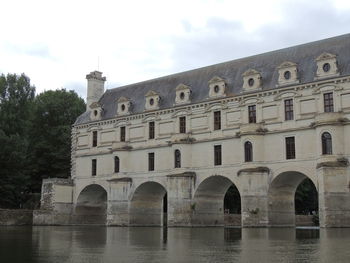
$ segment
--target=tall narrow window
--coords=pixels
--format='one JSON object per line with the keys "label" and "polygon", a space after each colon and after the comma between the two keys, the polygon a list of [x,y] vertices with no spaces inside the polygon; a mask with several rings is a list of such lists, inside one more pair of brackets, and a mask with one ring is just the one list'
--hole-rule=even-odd
{"label": "tall narrow window", "polygon": [[149,139],[154,139],[155,137],[155,123],[153,122],[149,122]]}
{"label": "tall narrow window", "polygon": [[334,110],[333,95],[332,91],[331,93],[325,93],[324,96],[324,112],[333,112]]}
{"label": "tall narrow window", "polygon": [[330,134],[331,133],[325,132],[322,135],[322,153],[323,155],[327,155],[332,154],[332,138]]}
{"label": "tall narrow window", "polygon": [[150,171],[154,171],[154,168],[155,164],[154,166],[155,161],[154,157],[154,153],[148,153],[148,170]]}
{"label": "tall narrow window", "polygon": [[182,133],[186,133],[186,117],[180,117],[179,120],[179,132]]}
{"label": "tall narrow window", "polygon": [[285,120],[292,120],[294,119],[293,106],[293,99],[288,99],[284,101],[285,103]]}
{"label": "tall narrow window", "polygon": [[118,156],[115,156],[114,159],[114,171],[115,173],[119,173],[120,169],[120,161]]}
{"label": "tall narrow window", "polygon": [[214,130],[220,130],[221,128],[221,111],[215,111],[214,114]]}
{"label": "tall narrow window", "polygon": [[252,162],[253,160],[253,154],[252,143],[248,141],[246,142],[245,142],[244,146],[245,162]]}
{"label": "tall narrow window", "polygon": [[295,159],[296,154],[295,153],[295,137],[287,137],[285,138],[286,146],[286,159]]}
{"label": "tall narrow window", "polygon": [[91,174],[92,176],[96,176],[97,170],[97,160],[96,159],[92,159],[92,165]]}
{"label": "tall narrow window", "polygon": [[176,149],[174,154],[175,156],[174,155],[175,159],[175,168],[181,168],[181,154],[180,150]]}
{"label": "tall narrow window", "polygon": [[222,163],[222,158],[221,145],[215,145],[214,148],[214,165],[221,165]]}
{"label": "tall narrow window", "polygon": [[95,147],[97,146],[97,131],[93,131],[92,136],[92,146]]}
{"label": "tall narrow window", "polygon": [[120,140],[121,142],[125,142],[126,138],[126,131],[125,133],[126,129],[125,126],[121,126],[123,127],[120,127]]}
{"label": "tall narrow window", "polygon": [[248,106],[248,113],[249,123],[256,123],[256,105],[250,105],[252,106]]}

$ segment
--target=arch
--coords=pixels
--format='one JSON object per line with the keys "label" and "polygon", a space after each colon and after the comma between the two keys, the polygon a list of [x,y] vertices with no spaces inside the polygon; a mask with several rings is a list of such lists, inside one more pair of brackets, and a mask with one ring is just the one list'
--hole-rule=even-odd
{"label": "arch", "polygon": [[244,150],[245,162],[252,162],[253,160],[253,147],[251,142],[250,141],[246,141],[244,144]]}
{"label": "arch", "polygon": [[174,153],[174,167],[177,168],[181,168],[181,154],[180,150],[176,149]]}
{"label": "arch", "polygon": [[166,224],[166,217],[163,212],[165,206],[164,202],[167,191],[166,188],[159,183],[151,181],[143,183],[136,188],[130,202],[129,212],[130,216],[130,225],[145,226],[160,226]]}
{"label": "arch", "polygon": [[192,223],[193,225],[212,226],[221,226],[225,224],[224,215],[224,199],[227,192],[230,187],[234,185],[235,186],[233,182],[229,178],[222,176],[216,175],[214,176],[210,176],[200,183],[195,192],[193,199],[192,208],[193,212]]}
{"label": "arch", "polygon": [[328,132],[323,132],[321,136],[322,150],[322,154],[325,155],[331,155],[332,153],[332,137],[330,133]]}
{"label": "arch", "polygon": [[107,191],[101,186],[97,184],[92,184],[87,186],[80,192],[75,205],[75,211],[74,211],[76,223],[85,224],[106,224],[107,204]]}
{"label": "arch", "polygon": [[275,177],[269,186],[268,195],[268,217],[270,226],[278,226],[291,227],[296,225],[295,220],[295,194],[298,187],[305,179],[310,179],[313,185],[314,183],[310,178],[301,172],[293,171],[287,171],[281,173]]}

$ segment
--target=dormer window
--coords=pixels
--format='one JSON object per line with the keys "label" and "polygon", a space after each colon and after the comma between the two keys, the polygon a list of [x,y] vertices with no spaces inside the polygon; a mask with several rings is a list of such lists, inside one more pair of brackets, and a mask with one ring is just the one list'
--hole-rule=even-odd
{"label": "dormer window", "polygon": [[208,82],[209,84],[209,98],[212,98],[221,97],[225,96],[226,88],[226,84],[225,80],[217,76],[215,76]]}
{"label": "dormer window", "polygon": [[147,92],[145,96],[146,98],[145,109],[148,110],[154,110],[159,109],[159,105],[160,97],[157,92],[151,90]]}
{"label": "dormer window", "polygon": [[176,91],[175,104],[181,104],[190,103],[191,95],[191,90],[189,86],[183,84],[179,84],[176,88]]}
{"label": "dormer window", "polygon": [[279,75],[277,87],[281,86],[293,84],[297,84],[299,83],[297,69],[297,64],[293,62],[288,61],[284,61],[278,68],[277,67]]}
{"label": "dormer window", "polygon": [[120,97],[117,102],[118,106],[117,110],[117,114],[120,115],[130,114],[131,107],[131,103],[129,99],[125,97]]}
{"label": "dormer window", "polygon": [[324,52],[319,56],[316,58],[317,68],[315,80],[321,79],[323,78],[339,76],[339,74],[337,62],[336,55]]}
{"label": "dormer window", "polygon": [[261,74],[257,71],[253,69],[250,69],[248,70],[242,74],[243,78],[243,91],[246,91],[257,90],[261,89],[262,82],[261,79]]}
{"label": "dormer window", "polygon": [[99,120],[101,117],[102,112],[102,108],[100,104],[97,102],[95,102],[90,105],[91,111],[90,116],[91,120]]}

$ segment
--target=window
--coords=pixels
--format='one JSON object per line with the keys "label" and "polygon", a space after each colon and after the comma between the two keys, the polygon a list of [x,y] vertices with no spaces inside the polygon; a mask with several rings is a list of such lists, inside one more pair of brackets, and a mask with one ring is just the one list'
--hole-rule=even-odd
{"label": "window", "polygon": [[214,130],[220,130],[221,128],[221,113],[220,111],[216,111],[215,113],[214,111]]}
{"label": "window", "polygon": [[246,142],[245,142],[244,146],[245,162],[252,162],[253,160],[253,154],[252,143],[248,141]]}
{"label": "window", "polygon": [[97,160],[96,159],[92,159],[92,168],[91,172],[92,170],[91,174],[92,176],[96,176],[97,170]]}
{"label": "window", "polygon": [[148,153],[148,170],[150,171],[154,171],[154,153]]}
{"label": "window", "polygon": [[325,155],[332,154],[332,138],[330,134],[331,133],[325,132],[322,135],[322,139],[321,137],[322,143],[322,154]]}
{"label": "window", "polygon": [[149,122],[149,139],[154,139],[155,137],[155,123],[153,122]]}
{"label": "window", "polygon": [[294,119],[293,112],[293,99],[288,99],[286,100],[285,101],[285,120],[292,120]]}
{"label": "window", "polygon": [[175,161],[175,168],[181,168],[181,154],[180,150],[176,149],[178,150],[175,150],[175,155],[174,153]]}
{"label": "window", "polygon": [[97,146],[97,131],[93,131],[92,136],[93,134],[92,138],[93,136],[92,141],[92,146],[95,147]]}
{"label": "window", "polygon": [[221,165],[222,163],[221,145],[215,145],[214,148],[214,165]]}
{"label": "window", "polygon": [[248,111],[249,123],[256,123],[256,105],[250,105],[252,106],[248,106]]}
{"label": "window", "polygon": [[286,159],[295,159],[295,138],[293,137],[287,137],[285,138],[286,146]]}
{"label": "window", "polygon": [[115,173],[119,173],[120,169],[120,161],[118,156],[115,156],[114,159],[114,171]]}
{"label": "window", "polygon": [[186,117],[180,117],[179,120],[179,132],[182,133],[186,133]]}
{"label": "window", "polygon": [[120,127],[120,140],[121,142],[125,142],[126,137],[125,134],[125,129],[126,131],[125,126],[122,127]]}
{"label": "window", "polygon": [[325,93],[324,96],[324,112],[332,112],[334,111],[333,98],[333,93]]}

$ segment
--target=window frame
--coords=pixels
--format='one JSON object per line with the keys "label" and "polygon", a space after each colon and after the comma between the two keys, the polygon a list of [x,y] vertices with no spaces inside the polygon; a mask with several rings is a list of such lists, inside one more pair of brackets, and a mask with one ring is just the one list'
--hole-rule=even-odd
{"label": "window frame", "polygon": [[148,171],[154,171],[155,169],[155,156],[154,152],[150,152],[149,154],[148,152]]}
{"label": "window frame", "polygon": [[91,174],[92,176],[96,176],[97,174],[97,159],[92,159],[91,166]]}
{"label": "window frame", "polygon": [[114,156],[114,173],[119,173],[120,171],[120,160],[118,156]]}
{"label": "window frame", "polygon": [[97,147],[98,140],[97,135],[98,137],[98,132],[96,131],[92,131],[92,147]]}
{"label": "window frame", "polygon": [[333,92],[326,92],[328,93],[323,93],[323,100],[324,108],[324,112],[334,112],[334,99]]}
{"label": "window frame", "polygon": [[149,139],[154,139],[155,137],[155,123],[156,122],[152,121],[148,123],[149,133]]}
{"label": "window frame", "polygon": [[181,151],[178,149],[177,148],[174,152],[174,168],[181,168]]}
{"label": "window frame", "polygon": [[285,147],[286,159],[289,160],[296,159],[296,149],[295,140],[295,136],[287,136],[289,137],[285,137]]}
{"label": "window frame", "polygon": [[121,142],[125,142],[126,140],[126,128],[125,126],[121,126],[120,129],[120,140]]}
{"label": "window frame", "polygon": [[186,118],[185,116],[181,116],[180,118],[179,116],[179,133],[185,134],[186,132]]}
{"label": "window frame", "polygon": [[214,121],[214,130],[221,130],[221,112],[220,110],[218,111],[214,111],[213,115]]}
{"label": "window frame", "polygon": [[253,146],[251,142],[250,141],[246,141],[244,144],[244,161],[247,162],[253,162]]}
{"label": "window frame", "polygon": [[256,105],[249,105],[248,108],[248,122],[251,123],[255,123],[257,122],[256,117]]}
{"label": "window frame", "polygon": [[222,165],[222,145],[214,145],[214,166],[217,166]]}
{"label": "window frame", "polygon": [[[332,155],[333,153],[332,139],[332,135],[328,132],[323,132],[321,136],[322,154],[323,155]],[[327,139],[326,136],[329,135],[329,136]]]}
{"label": "window frame", "polygon": [[289,98],[291,99],[285,99],[284,102],[284,107],[285,119],[286,121],[293,120],[294,120],[294,103],[293,99]]}

